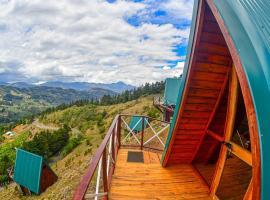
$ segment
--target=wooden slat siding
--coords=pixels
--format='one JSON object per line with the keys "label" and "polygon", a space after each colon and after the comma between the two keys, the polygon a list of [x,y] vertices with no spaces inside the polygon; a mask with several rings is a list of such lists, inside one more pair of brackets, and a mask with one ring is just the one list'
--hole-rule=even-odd
{"label": "wooden slat siding", "polygon": [[[226,74],[227,72],[227,68],[229,67],[225,65],[215,64],[211,64],[197,61],[196,64],[196,71],[201,72],[206,72],[220,74]],[[213,82],[215,83],[216,81],[211,82],[213,83]]]}
{"label": "wooden slat siding", "polygon": [[220,34],[220,30],[216,22],[217,21],[209,21],[205,20],[204,23],[204,25],[203,32],[207,32],[212,33]]}
{"label": "wooden slat siding", "polygon": [[[191,78],[193,75],[194,71],[192,67],[189,67],[187,74],[187,79],[185,84],[184,91],[182,99],[183,99],[181,103],[179,112],[176,119],[176,124],[174,128],[173,135],[172,133],[171,141],[167,149],[166,154],[164,157],[164,159],[162,165],[165,166],[166,166],[171,163],[169,162],[174,162],[171,158],[170,153],[171,155],[172,148],[174,144],[175,136],[178,135],[174,132],[178,132],[178,125],[177,125],[183,116],[184,111],[181,109],[184,105],[186,101],[188,98],[187,92],[190,84],[191,82]],[[203,19],[205,6],[204,5],[205,2],[204,1],[200,1],[198,7],[198,11],[200,14],[198,18],[197,19],[195,27],[196,32],[201,32],[202,28]],[[194,54],[197,46],[199,45],[200,39],[200,35],[195,34],[193,41],[192,52],[190,56],[189,65],[194,66],[195,64]]]}
{"label": "wooden slat siding", "polygon": [[209,43],[203,42],[201,42],[199,49],[198,47],[198,52],[205,53],[205,52],[210,53],[208,54],[215,53],[217,55],[225,56],[229,56],[230,55],[228,51],[227,52],[227,47],[223,45],[214,44],[207,42]]}
{"label": "wooden slat siding", "polygon": [[194,161],[197,154],[200,148],[201,144],[202,144],[207,131],[214,117],[219,106],[225,91],[228,79],[228,72],[224,81],[219,94],[217,98],[216,103],[214,107],[210,116],[209,117],[206,127],[204,129],[204,133],[201,137],[199,143],[197,147],[197,149],[194,153],[192,157],[192,161]]}
{"label": "wooden slat siding", "polygon": [[188,111],[211,111],[211,108],[209,108],[209,105],[201,104],[191,104],[187,103],[185,109]]}
{"label": "wooden slat siding", "polygon": [[127,155],[128,149],[120,149],[115,172],[113,176],[109,198],[112,200],[136,200],[140,199],[144,200],[149,199],[187,199],[209,199],[209,190],[205,184],[200,179],[198,175],[191,165],[180,165],[164,168],[159,163],[159,155],[155,153],[143,151],[145,162],[143,163],[127,163]]}
{"label": "wooden slat siding", "polygon": [[[180,111],[180,114],[177,119],[177,124],[174,131],[172,148],[170,150],[171,154],[168,157],[168,163],[178,163],[174,161],[189,163],[193,160],[200,145],[203,136],[209,124],[208,120],[211,118],[211,114],[216,107],[217,99],[221,99],[220,95],[221,91],[224,91],[226,82],[232,61],[230,57],[230,54],[228,49],[215,20],[208,21],[209,15],[207,17],[198,31],[197,36],[201,37],[196,46],[197,47],[194,53],[192,63],[190,69],[190,74],[185,87],[184,94]],[[198,131],[196,135],[192,135],[191,132]],[[210,141],[209,145],[214,145],[214,141]],[[214,36],[214,40],[212,42],[210,36]],[[181,146],[185,146],[185,149],[181,150]],[[203,14],[199,17],[203,18]],[[174,145],[178,145],[175,149]]]}
{"label": "wooden slat siding", "polygon": [[193,78],[194,80],[209,81],[223,82],[224,78],[224,75],[222,74],[213,73],[203,72],[196,71],[193,76]]}
{"label": "wooden slat siding", "polygon": [[207,53],[200,53],[198,52],[196,56],[197,56],[196,59],[197,62],[202,62],[212,64],[218,64],[222,65],[229,66],[231,62],[231,59],[229,57],[225,56],[218,55],[212,54],[211,55]]}
{"label": "wooden slat siding", "polygon": [[226,44],[225,40],[224,40],[222,35],[213,33],[205,32],[203,32],[201,37],[201,41],[206,42],[210,42],[208,43],[215,44],[224,45]]}

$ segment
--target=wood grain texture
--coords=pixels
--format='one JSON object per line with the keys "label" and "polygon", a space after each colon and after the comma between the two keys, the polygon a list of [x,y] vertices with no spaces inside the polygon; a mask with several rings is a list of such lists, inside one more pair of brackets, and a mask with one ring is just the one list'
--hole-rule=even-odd
{"label": "wood grain texture", "polygon": [[116,165],[115,173],[112,180],[109,197],[113,200],[145,200],[154,200],[160,199],[164,200],[187,199],[209,199],[209,189],[201,180],[198,174],[192,166],[187,164],[170,166],[171,167],[163,168],[160,163],[160,154],[144,151],[144,163],[127,163],[127,155],[128,149],[120,149]]}
{"label": "wood grain texture", "polygon": [[[193,48],[195,48],[190,57],[191,58],[188,76],[184,90],[183,100],[182,100],[173,133],[172,139],[163,163],[164,166],[178,163],[180,164],[193,162],[204,139],[204,137],[209,126],[214,117],[218,120],[220,116],[216,115],[216,110],[220,109],[219,107],[220,101],[223,101],[223,95],[226,90],[227,84],[228,74],[231,69],[232,63],[229,50],[216,21],[208,6],[205,6],[205,1],[201,1],[195,35],[195,42]],[[222,119],[212,127],[218,130],[222,128]],[[215,142],[212,142],[211,149],[215,150],[217,146]],[[202,161],[208,160],[210,156],[201,157]],[[226,109],[223,111],[221,107],[221,112],[226,114]],[[203,148],[209,149],[209,146],[204,145]],[[193,132],[197,132],[197,134],[192,134]]]}

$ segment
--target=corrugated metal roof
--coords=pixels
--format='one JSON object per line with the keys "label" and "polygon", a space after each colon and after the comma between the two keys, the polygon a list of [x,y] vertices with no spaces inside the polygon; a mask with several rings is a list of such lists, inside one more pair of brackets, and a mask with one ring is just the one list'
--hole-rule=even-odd
{"label": "corrugated metal roof", "polygon": [[168,78],[165,80],[165,84],[164,99],[164,104],[167,105],[175,105],[177,101],[178,94],[181,81],[181,78]]}
{"label": "corrugated metal roof", "polygon": [[16,158],[14,172],[14,178],[15,182],[27,188],[31,191],[37,194],[41,193],[40,192],[40,180],[42,169],[43,158],[42,157],[32,153],[26,151],[21,149],[17,149],[16,152]]}
{"label": "corrugated metal roof", "polygon": [[260,35],[264,41],[269,51],[270,49],[270,19],[269,15],[270,11],[270,1],[260,0],[255,0],[257,1],[251,0],[241,0],[239,1],[241,4],[249,14],[251,17],[252,15],[251,19],[256,27],[257,30]]}

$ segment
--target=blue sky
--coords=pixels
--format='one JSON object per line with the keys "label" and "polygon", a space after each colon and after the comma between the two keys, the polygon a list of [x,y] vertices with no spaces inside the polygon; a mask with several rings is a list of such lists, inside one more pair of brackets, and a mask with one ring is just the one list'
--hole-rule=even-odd
{"label": "blue sky", "polygon": [[7,82],[23,81],[34,82],[40,82],[57,80],[64,81],[80,81],[109,83],[110,82],[123,81],[130,84],[139,85],[146,82],[151,82],[165,79],[166,77],[179,76],[183,68],[191,20],[193,1],[189,0],[72,0],[49,0],[45,1],[41,0],[30,1],[26,0],[0,0],[0,80]]}

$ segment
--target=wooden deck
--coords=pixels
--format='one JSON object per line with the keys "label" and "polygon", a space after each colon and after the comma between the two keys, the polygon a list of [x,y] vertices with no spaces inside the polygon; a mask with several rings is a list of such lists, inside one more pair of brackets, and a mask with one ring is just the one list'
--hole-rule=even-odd
{"label": "wooden deck", "polygon": [[118,155],[115,172],[113,176],[110,191],[110,199],[115,200],[145,200],[143,199],[152,200],[162,200],[171,199],[175,200],[184,199],[209,199],[209,192],[208,188],[198,175],[196,171],[192,166],[187,164],[175,165],[165,168],[162,167],[160,163],[161,156],[160,154],[144,151],[144,163],[133,163],[127,162],[127,151],[139,151],[135,150],[120,149]]}

